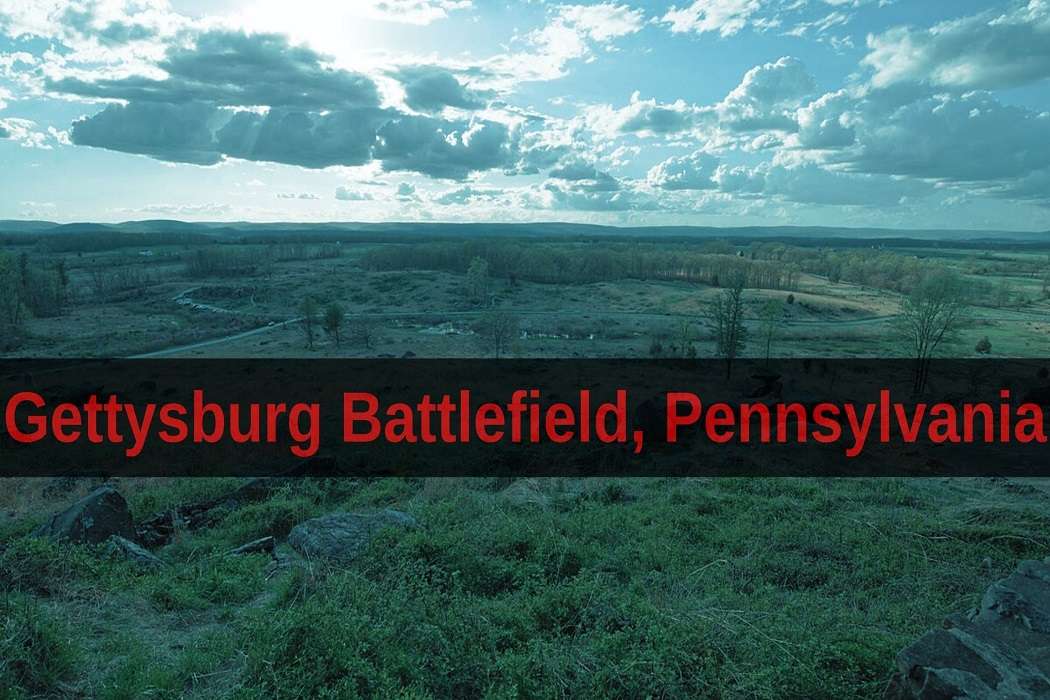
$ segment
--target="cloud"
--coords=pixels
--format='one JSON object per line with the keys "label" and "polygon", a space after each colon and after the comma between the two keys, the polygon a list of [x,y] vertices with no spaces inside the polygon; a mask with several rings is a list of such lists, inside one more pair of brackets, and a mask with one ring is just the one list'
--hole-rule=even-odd
{"label": "cloud", "polygon": [[338,109],[379,107],[379,95],[375,82],[364,75],[329,67],[325,57],[306,47],[290,45],[286,37],[274,34],[248,34],[236,31],[215,30],[201,33],[191,46],[172,46],[157,66],[167,75],[161,79],[143,76],[89,81],[75,77],[48,79],[45,84],[48,90],[86,97],[162,103],[208,102],[218,106],[248,106],[293,107],[301,109]]}
{"label": "cloud", "polygon": [[405,104],[415,110],[432,113],[441,111],[446,107],[453,107],[465,110],[475,110],[484,107],[484,100],[481,94],[464,86],[451,72],[444,68],[433,66],[407,66],[399,69],[392,75],[401,82],[405,91]]}
{"label": "cloud", "polygon": [[804,98],[815,93],[816,87],[815,82],[799,59],[792,57],[782,57],[776,61],[755,66],[746,73],[741,81],[714,109],[717,114],[719,126],[734,131],[777,130],[792,131],[797,128],[794,111]]}
{"label": "cloud", "polygon": [[671,135],[692,129],[697,110],[681,100],[668,104],[660,104],[653,99],[643,100],[637,91],[632,94],[628,105],[617,110],[607,105],[592,107],[587,110],[585,117],[590,127],[595,130],[610,135],[626,133],[636,133],[642,135]]}
{"label": "cloud", "polygon": [[265,115],[244,111],[235,113],[216,133],[216,148],[225,155],[248,160],[278,162],[312,168],[321,168],[336,165],[353,166],[365,164],[372,161],[377,129],[393,115],[390,111],[375,109],[361,109],[314,113],[288,109],[272,109]]}
{"label": "cloud", "polygon": [[279,193],[276,195],[278,199],[319,200],[321,200],[320,196],[312,193]]}
{"label": "cloud", "polygon": [[617,182],[615,187],[604,186],[594,187],[591,181],[578,181],[574,182],[552,180],[542,184],[541,193],[549,208],[582,211],[615,211],[652,210],[658,208],[655,200],[630,188],[624,188]]}
{"label": "cloud", "polygon": [[28,119],[11,117],[9,118],[0,118],[0,139],[9,139],[19,143],[22,147],[49,150],[53,148],[52,141],[62,143],[60,136],[62,132],[52,131],[54,132],[41,131],[36,122]]}
{"label": "cloud", "polygon": [[622,189],[619,181],[608,173],[599,169],[592,163],[580,158],[571,158],[550,171],[549,176],[553,179],[563,181],[575,191],[584,192],[614,192]]}
{"label": "cloud", "polygon": [[793,144],[808,149],[826,149],[847,147],[855,142],[856,134],[850,110],[854,102],[852,97],[844,89],[836,92],[826,94],[797,110],[796,115],[798,131]]}
{"label": "cloud", "polygon": [[556,7],[546,25],[525,35],[524,39],[528,46],[528,50],[505,53],[476,65],[475,69],[488,75],[491,84],[503,90],[514,90],[521,82],[553,80],[565,76],[569,62],[592,57],[597,48],[613,49],[615,40],[639,32],[645,23],[643,13],[628,6],[608,2],[591,5],[564,5]]}
{"label": "cloud", "polygon": [[351,190],[344,186],[336,187],[335,194],[335,199],[342,201],[370,201],[374,200],[374,196],[368,192],[356,190]]}
{"label": "cloud", "polygon": [[[823,152],[821,159],[855,172],[898,175],[957,183],[979,183],[1025,176],[1050,165],[1050,113],[1035,113],[1020,107],[1004,105],[986,93],[975,92],[959,96],[941,95],[921,98],[902,106],[880,103],[878,93],[857,101],[851,107],[844,101],[840,106],[845,109],[836,119],[829,110],[828,119],[853,131],[856,139],[844,147]],[[843,145],[849,140],[841,133]]]}
{"label": "cloud", "polygon": [[113,104],[94,116],[74,122],[70,134],[73,144],[147,155],[162,160],[207,165],[218,163],[223,158],[216,145],[211,126],[218,117],[218,112],[213,106],[199,103],[189,103],[180,105],[144,102],[125,105]]}
{"label": "cloud", "polygon": [[905,83],[922,83],[933,87],[963,90],[1004,88],[1042,80],[1050,76],[1050,3],[1045,0],[1029,0],[1005,12],[991,11],[937,24],[928,29],[900,27],[868,37],[868,53],[861,62],[872,70],[871,83],[877,89]]}
{"label": "cloud", "polygon": [[600,43],[607,43],[613,39],[637,32],[643,27],[644,15],[641,10],[633,9],[627,5],[618,5],[614,3],[599,3],[591,5],[563,5],[558,8],[558,18],[566,24],[575,28],[589,38]]}
{"label": "cloud", "polygon": [[697,151],[687,156],[673,157],[666,160],[650,169],[647,176],[647,180],[652,186],[668,190],[701,190],[718,188],[718,184],[714,179],[715,172],[719,165],[719,159],[701,151]]}
{"label": "cloud", "polygon": [[893,206],[901,204],[904,198],[924,196],[933,189],[924,183],[870,175],[853,175],[825,169],[811,163],[794,167],[772,166],[762,173],[764,183],[763,194],[799,203],[836,206]]}
{"label": "cloud", "polygon": [[421,25],[425,25],[447,18],[450,13],[468,9],[472,7],[472,0],[354,0],[361,3],[361,9],[366,16],[387,21]]}
{"label": "cloud", "polygon": [[1050,207],[1050,167],[1034,171],[1022,178],[994,184],[982,190],[982,193],[996,197],[1032,203],[1042,207]]}
{"label": "cloud", "polygon": [[383,169],[389,171],[413,171],[437,178],[463,179],[474,172],[509,166],[514,160],[511,145],[510,132],[506,125],[498,122],[476,119],[468,121],[451,121],[411,115],[402,115],[388,121],[377,132],[378,139],[374,154],[382,163]]}
{"label": "cloud", "polygon": [[449,190],[431,200],[442,206],[465,206],[498,199],[504,194],[504,190],[497,188],[480,188],[469,185]]}
{"label": "cloud", "polygon": [[[365,75],[330,67],[326,58],[307,47],[292,45],[284,36],[215,30],[202,33],[190,44],[171,47],[158,64],[165,78],[139,76],[91,81],[72,77],[50,81],[49,89],[88,97],[124,100],[73,124],[70,137],[75,144],[146,155],[163,160],[211,166],[227,157],[316,168],[363,165],[378,159],[386,170],[414,171],[438,178],[461,179],[476,171],[509,167],[515,161],[509,127],[501,122],[482,119],[445,120],[433,117],[403,114],[393,109],[380,107],[376,83]],[[479,95],[465,88],[447,70],[419,66],[401,69],[397,76],[405,82],[407,104],[416,108],[435,111],[447,106],[469,109],[482,106]]]}
{"label": "cloud", "polygon": [[742,30],[748,23],[750,19],[761,10],[760,0],[695,0],[690,6],[681,8],[673,7],[662,17],[661,22],[671,25],[670,28],[673,33],[692,33],[701,34],[709,32],[717,32],[723,37],[731,36]]}

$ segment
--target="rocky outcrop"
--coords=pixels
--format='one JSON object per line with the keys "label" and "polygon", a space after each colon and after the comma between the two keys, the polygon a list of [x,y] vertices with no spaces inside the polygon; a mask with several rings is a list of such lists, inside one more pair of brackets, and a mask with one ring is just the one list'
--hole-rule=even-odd
{"label": "rocky outcrop", "polygon": [[400,511],[386,509],[372,513],[335,513],[305,521],[293,528],[288,538],[288,544],[305,557],[320,559],[339,564],[349,563],[360,554],[379,530],[388,527],[417,527],[417,522],[413,517]]}
{"label": "rocky outcrop", "polygon": [[968,614],[953,614],[945,620],[943,629],[933,630],[902,651],[897,658],[898,673],[894,676],[885,694],[886,700],[1013,699],[1050,698],[1050,561],[1024,561],[1014,573],[989,587],[978,609]]}
{"label": "rocky outcrop", "polygon": [[134,538],[135,534],[132,518],[126,500],[112,487],[104,484],[65,510],[53,516],[49,520],[34,531],[35,536],[78,543],[96,544],[104,542],[114,535],[126,538]]}

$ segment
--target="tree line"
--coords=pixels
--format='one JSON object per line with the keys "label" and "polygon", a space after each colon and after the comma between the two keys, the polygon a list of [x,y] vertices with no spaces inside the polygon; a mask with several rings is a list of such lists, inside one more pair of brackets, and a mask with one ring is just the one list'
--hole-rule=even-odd
{"label": "tree line", "polygon": [[722,286],[729,280],[742,279],[745,287],[767,289],[796,289],[799,281],[799,268],[795,265],[749,257],[739,253],[723,252],[726,246],[712,242],[709,247],[699,245],[694,248],[669,247],[659,244],[627,243],[623,244],[543,243],[478,239],[480,240],[388,245],[369,251],[363,258],[363,267],[376,271],[416,269],[466,273],[478,258],[484,262],[490,275],[514,281],[521,280],[541,283],[576,284],[627,279],[654,280],[676,280]]}

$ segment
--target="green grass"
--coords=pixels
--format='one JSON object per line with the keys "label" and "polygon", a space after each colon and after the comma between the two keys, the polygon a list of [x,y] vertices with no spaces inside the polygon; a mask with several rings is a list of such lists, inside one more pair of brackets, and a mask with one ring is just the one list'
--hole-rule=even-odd
{"label": "green grass", "polygon": [[[139,572],[93,548],[54,545],[25,537],[9,542],[0,560],[14,628],[3,641],[27,652],[4,651],[3,658],[29,659],[3,677],[16,696],[47,695],[62,677],[93,697],[320,697],[610,697],[845,698],[878,697],[888,678],[896,652],[948,613],[974,606],[987,584],[1009,572],[1019,560],[1050,555],[1045,533],[1050,514],[1040,493],[986,480],[774,479],[536,481],[519,484],[535,498],[505,497],[501,480],[426,481],[386,479],[367,482],[303,481],[183,538],[160,553],[171,565],[161,572]],[[387,506],[407,509],[424,524],[418,530],[384,530],[353,567],[329,569],[315,563],[266,578],[267,556],[228,558],[221,553],[253,536],[286,534],[289,524],[320,512]],[[63,615],[80,622],[61,631],[54,621]],[[40,639],[27,647],[10,640]]]}

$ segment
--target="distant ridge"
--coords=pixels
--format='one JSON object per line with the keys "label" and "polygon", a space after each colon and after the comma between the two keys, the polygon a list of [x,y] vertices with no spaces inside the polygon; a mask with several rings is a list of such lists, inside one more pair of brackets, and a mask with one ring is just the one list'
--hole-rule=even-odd
{"label": "distant ridge", "polygon": [[384,222],[380,223],[350,222],[300,223],[294,222],[190,222],[158,219],[107,224],[87,222],[60,224],[46,221],[0,220],[0,235],[30,234],[40,236],[88,234],[131,234],[176,233],[204,235],[219,237],[300,234],[310,235],[383,234],[453,237],[472,236],[550,236],[704,238],[785,239],[829,240],[834,239],[868,240],[884,242],[908,240],[921,241],[1008,241],[1038,243],[1050,243],[1050,231],[1020,231],[864,228],[809,226],[751,226],[729,227],[697,226],[615,226],[558,222],[512,223]]}

